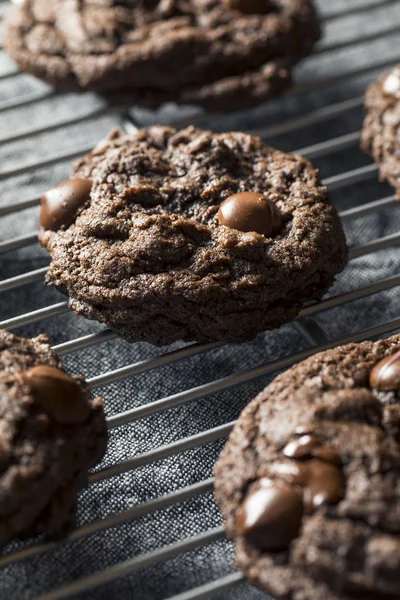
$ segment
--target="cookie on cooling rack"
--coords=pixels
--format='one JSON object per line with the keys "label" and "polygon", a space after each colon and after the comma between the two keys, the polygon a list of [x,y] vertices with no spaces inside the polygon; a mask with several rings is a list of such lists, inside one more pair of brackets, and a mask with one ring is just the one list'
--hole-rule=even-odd
{"label": "cookie on cooling rack", "polygon": [[43,534],[50,539],[58,538],[69,532],[75,523],[77,492],[85,483],[88,469],[96,464],[104,454],[107,438],[107,431],[101,397],[93,398],[82,377],[67,375],[60,360],[50,347],[46,336],[42,335],[33,339],[20,338],[0,329],[0,424],[1,428],[0,453],[0,513],[1,517],[0,549],[12,539]]}
{"label": "cookie on cooling rack", "polygon": [[256,104],[286,88],[290,83],[292,66],[311,52],[320,35],[319,21],[311,0],[144,0],[137,2],[112,0],[96,3],[90,0],[25,0],[13,6],[5,20],[4,46],[22,70],[30,72],[63,90],[80,89],[117,93],[118,100],[154,107],[168,100],[201,105],[212,110],[235,110]]}
{"label": "cookie on cooling rack", "polygon": [[237,565],[253,583],[278,600],[370,600],[399,598],[400,586],[400,335],[388,340],[347,345],[315,355],[280,375],[244,409],[215,467],[217,500],[222,510],[228,535],[235,543]]}
{"label": "cookie on cooling rack", "polygon": [[329,202],[326,188],[321,186],[317,172],[307,160],[266,147],[260,139],[243,133],[216,134],[190,127],[180,131],[159,126],[128,135],[115,132],[74,165],[73,178],[47,192],[42,198],[40,240],[53,258],[45,281],[68,295],[70,308],[89,318],[100,320],[129,341],[142,340],[162,345],[181,340],[246,341],[264,330],[278,327],[296,316],[305,302],[321,297],[345,264],[347,252],[343,230],[335,209]]}
{"label": "cookie on cooling rack", "polygon": [[365,104],[368,111],[362,131],[361,144],[364,151],[372,155],[379,167],[381,180],[388,181],[395,189],[400,200],[400,170],[399,166],[400,146],[399,130],[400,124],[400,66],[393,69],[370,86],[367,92]]}

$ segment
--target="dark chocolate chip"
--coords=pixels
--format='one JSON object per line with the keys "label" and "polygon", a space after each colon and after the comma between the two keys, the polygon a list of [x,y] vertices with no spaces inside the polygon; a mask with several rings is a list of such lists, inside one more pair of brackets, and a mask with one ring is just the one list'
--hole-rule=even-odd
{"label": "dark chocolate chip", "polygon": [[67,226],[72,223],[79,209],[90,197],[90,193],[92,185],[92,181],[88,179],[73,178],[62,183],[46,192],[41,199],[40,225],[46,230],[56,231],[62,226]]}
{"label": "dark chocolate chip", "polygon": [[338,452],[334,447],[325,446],[315,448],[312,452],[312,456],[321,460],[332,464],[340,467],[342,463],[341,458]]}
{"label": "dark chocolate chip", "polygon": [[294,458],[298,459],[312,457],[312,451],[319,446],[321,446],[321,439],[313,435],[304,435],[288,443],[283,450],[284,455],[289,458]]}
{"label": "dark chocolate chip", "polygon": [[69,424],[82,423],[89,417],[90,411],[90,407],[80,387],[76,381],[64,372],[56,368],[45,365],[40,365],[32,368],[21,374],[22,382],[30,388],[30,391],[35,400],[48,415],[57,422],[63,424]]}
{"label": "dark chocolate chip", "polygon": [[306,511],[310,514],[320,506],[324,504],[336,504],[343,499],[345,492],[345,480],[341,469],[335,465],[318,459],[313,459],[305,462],[295,461],[279,463],[272,468],[272,473],[278,476],[288,483],[302,488],[304,504]]}
{"label": "dark chocolate chip", "polygon": [[300,494],[295,491],[292,486],[284,482],[267,479],[262,479],[253,485],[244,502],[239,509],[237,515],[237,526],[238,532],[259,549],[265,551],[278,551],[286,549],[290,543],[298,534],[301,526],[303,514],[303,502]]}
{"label": "dark chocolate chip", "polygon": [[[335,448],[330,446],[323,446],[322,440],[317,436],[310,433],[306,433],[288,443],[283,450],[283,454],[288,458],[296,459],[300,460],[305,459],[318,458],[326,462],[339,466],[341,465],[341,460],[340,456]],[[297,434],[300,429],[296,430]]]}
{"label": "dark chocolate chip", "polygon": [[371,387],[380,390],[387,390],[400,391],[400,351],[385,358],[375,365],[370,374],[370,383]]}
{"label": "dark chocolate chip", "polygon": [[274,202],[265,198],[262,194],[250,192],[242,192],[233,195],[224,200],[221,205],[218,212],[218,220],[221,225],[244,232],[256,232],[267,237],[274,237],[282,230],[284,223],[282,215]]}

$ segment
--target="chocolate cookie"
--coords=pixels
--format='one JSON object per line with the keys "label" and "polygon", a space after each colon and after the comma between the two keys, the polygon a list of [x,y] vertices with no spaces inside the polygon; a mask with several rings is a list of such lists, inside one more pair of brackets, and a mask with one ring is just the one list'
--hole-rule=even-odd
{"label": "chocolate cookie", "polygon": [[400,125],[400,66],[387,73],[377,82],[372,84],[367,91],[365,104],[368,111],[362,132],[361,141],[362,149],[373,156],[379,167],[381,180],[389,182],[395,189],[400,200],[400,139],[398,134]]}
{"label": "chocolate cookie", "polygon": [[215,468],[217,500],[222,510],[228,536],[235,542],[237,566],[244,571],[249,580],[278,600],[381,600],[398,599],[400,592],[400,335],[388,340],[347,345],[315,355],[280,375],[246,407],[235,426]]}
{"label": "chocolate cookie", "polygon": [[260,331],[277,327],[296,316],[305,302],[322,296],[344,265],[347,253],[343,231],[335,209],[329,204],[326,188],[321,186],[317,172],[307,160],[280,152],[264,145],[260,139],[241,133],[216,134],[191,128],[180,131],[165,127],[155,127],[130,135],[113,134],[93,151],[75,164],[72,180],[47,192],[42,199],[40,241],[50,252],[52,259],[46,282],[69,295],[69,307],[89,318],[100,320],[129,341],[143,340],[162,345],[178,340],[244,341],[252,338]]}
{"label": "chocolate cookie", "polygon": [[319,22],[311,0],[159,0],[123,1],[110,0],[95,3],[91,0],[24,0],[12,8],[6,17],[4,46],[22,70],[30,72],[63,90],[83,89],[110,93],[131,103],[154,106],[170,100],[201,105],[211,109],[233,110],[256,104],[290,85],[292,66],[311,52],[320,35]]}
{"label": "chocolate cookie", "polygon": [[96,464],[102,457],[105,451],[107,435],[102,399],[92,397],[83,377],[67,375],[61,362],[49,345],[47,336],[42,335],[33,339],[20,338],[0,329],[0,425],[2,433],[0,443],[0,513],[1,517],[0,549],[13,539],[41,534],[52,540],[68,533],[75,524],[77,492],[85,482],[88,469]]}

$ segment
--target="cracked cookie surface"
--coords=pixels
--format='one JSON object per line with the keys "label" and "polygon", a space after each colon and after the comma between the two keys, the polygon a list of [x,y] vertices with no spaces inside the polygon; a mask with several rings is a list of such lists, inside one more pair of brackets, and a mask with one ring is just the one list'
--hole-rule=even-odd
{"label": "cracked cookie surface", "polygon": [[370,86],[366,94],[365,105],[368,112],[362,129],[361,142],[362,149],[373,157],[378,166],[381,180],[390,183],[395,189],[398,199],[400,199],[400,81],[400,66],[397,66]]}
{"label": "cracked cookie surface", "polygon": [[97,2],[90,0],[26,0],[11,8],[5,20],[4,46],[21,69],[30,72],[63,90],[83,89],[109,93],[116,100],[154,107],[168,100],[200,105],[212,110],[235,110],[256,104],[281,91],[290,84],[292,66],[311,52],[320,35],[318,18],[311,0],[143,0],[139,2],[104,0]]}
{"label": "cracked cookie surface", "polygon": [[237,565],[253,583],[278,600],[350,600],[354,598],[373,600],[398,598],[400,586],[400,335],[387,340],[347,345],[315,355],[278,376],[244,409],[216,465],[216,497],[222,511],[228,535],[235,543]]}
{"label": "cracked cookie surface", "polygon": [[[49,210],[54,198],[66,189],[55,188],[45,196],[39,240],[48,250],[52,259],[46,281],[68,295],[70,307],[89,318],[100,320],[129,341],[143,340],[162,345],[178,340],[241,341],[251,339],[260,331],[278,327],[296,316],[305,302],[321,297],[345,264],[347,253],[342,227],[334,207],[329,203],[326,188],[321,186],[317,172],[306,159],[280,152],[264,145],[260,139],[241,133],[216,134],[191,128],[179,131],[164,127],[155,127],[130,135],[113,134],[93,151],[75,164],[72,183],[74,188],[73,215]],[[238,229],[220,224],[222,206],[228,198],[234,198],[233,207],[228,205],[225,217],[243,217],[243,196],[252,207],[264,202],[266,225],[272,224],[271,234]],[[91,192],[86,196],[83,181],[92,180]],[[83,204],[76,209],[76,198]]]}
{"label": "cracked cookie surface", "polygon": [[55,539],[68,534],[75,525],[77,494],[87,478],[88,469],[100,461],[105,451],[107,435],[102,399],[92,397],[83,377],[66,375],[61,361],[51,349],[47,337],[42,335],[32,339],[19,338],[0,329],[0,425],[1,431],[0,454],[1,471],[0,476],[0,512],[1,518],[0,549],[13,539],[43,534],[49,539]]}

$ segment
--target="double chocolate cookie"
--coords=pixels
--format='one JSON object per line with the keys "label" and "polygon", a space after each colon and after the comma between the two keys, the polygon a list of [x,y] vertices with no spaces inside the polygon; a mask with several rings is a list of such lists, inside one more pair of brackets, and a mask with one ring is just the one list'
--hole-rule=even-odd
{"label": "double chocolate cookie", "polygon": [[225,519],[227,534],[235,542],[237,566],[244,571],[250,582],[264,590],[277,600],[396,600],[400,593],[400,335],[388,340],[347,345],[315,355],[280,375],[245,408],[216,464],[216,497]]}
{"label": "double chocolate cookie", "polygon": [[400,140],[399,136],[400,118],[400,65],[387,73],[377,82],[372,84],[367,91],[365,104],[368,111],[362,132],[361,143],[363,150],[372,155],[379,167],[381,181],[388,181],[395,189],[400,200]]}
{"label": "double chocolate cookie", "polygon": [[63,90],[85,89],[116,94],[119,100],[155,107],[166,100],[202,105],[210,109],[233,110],[256,104],[290,85],[292,66],[309,53],[320,36],[319,22],[311,0],[110,0],[99,2],[88,0],[25,0],[14,5],[6,17],[4,39],[4,46],[22,70],[30,72]]}
{"label": "double chocolate cookie", "polygon": [[50,348],[47,337],[43,335],[33,339],[22,339],[0,329],[0,425],[1,429],[0,452],[0,549],[13,539],[42,534],[51,539],[57,538],[69,532],[75,523],[77,492],[85,483],[88,469],[96,464],[104,455],[107,438],[107,431],[101,397],[93,399],[83,377],[67,375],[60,360]]}
{"label": "double chocolate cookie", "polygon": [[49,191],[42,199],[40,241],[50,252],[52,260],[46,282],[67,294],[71,308],[91,319],[100,320],[129,341],[144,340],[160,345],[182,340],[244,341],[252,338],[260,331],[278,327],[296,316],[305,302],[321,297],[345,264],[347,251],[341,223],[313,166],[303,158],[282,153],[264,145],[260,139],[241,133],[214,134],[191,127],[181,131],[165,127],[155,127],[130,135],[120,135],[115,131],[93,151],[75,164],[72,179]]}

